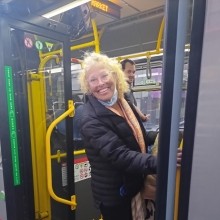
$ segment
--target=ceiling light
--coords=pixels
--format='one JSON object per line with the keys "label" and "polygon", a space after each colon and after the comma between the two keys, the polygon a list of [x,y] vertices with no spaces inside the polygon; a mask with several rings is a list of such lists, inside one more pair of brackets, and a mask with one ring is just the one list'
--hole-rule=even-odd
{"label": "ceiling light", "polygon": [[69,10],[77,7],[86,3],[90,2],[92,0],[76,0],[72,2],[56,9],[47,13],[43,15],[42,16],[46,18],[50,18],[62,13]]}

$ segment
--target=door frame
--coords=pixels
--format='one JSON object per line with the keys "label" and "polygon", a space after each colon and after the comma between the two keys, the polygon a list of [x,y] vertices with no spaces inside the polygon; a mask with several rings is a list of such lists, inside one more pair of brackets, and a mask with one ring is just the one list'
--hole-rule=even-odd
{"label": "door frame", "polygon": [[[26,21],[19,18],[12,18],[4,15],[0,17],[0,65],[1,70],[0,79],[0,91],[1,95],[0,102],[0,116],[1,120],[0,127],[0,138],[2,150],[4,183],[5,189],[7,219],[35,219],[33,184],[32,177],[33,177],[31,157],[30,149],[24,149],[18,144],[19,151],[23,152],[19,156],[19,163],[20,172],[23,178],[16,186],[13,177],[13,170],[11,154],[11,149],[10,136],[10,131],[7,99],[6,86],[6,78],[4,72],[4,66],[13,66],[12,57],[12,48],[10,34],[10,29],[13,28],[22,30],[22,31],[40,35],[49,38],[56,40],[63,43],[63,63],[63,67],[65,71],[64,78],[65,92],[64,90],[65,108],[67,111],[68,107],[68,100],[72,100],[71,72],[70,55],[70,40],[68,30],[68,26],[50,20],[42,17],[36,17],[32,16]],[[71,118],[66,118],[66,142],[67,146],[73,146],[72,141],[72,122]],[[68,176],[69,195],[75,194],[74,184],[74,170],[73,166],[67,166],[67,172],[73,174]],[[28,109],[28,105],[27,100],[23,100],[25,104],[21,106],[27,114],[23,115],[22,121],[29,124]],[[73,152],[71,148],[67,148],[67,163],[73,163]],[[19,133],[19,139],[22,139],[23,146],[30,146],[30,135],[22,138]],[[70,211],[68,215],[70,218],[74,219],[74,212],[69,209]],[[30,134],[28,126],[26,126],[27,134]]]}

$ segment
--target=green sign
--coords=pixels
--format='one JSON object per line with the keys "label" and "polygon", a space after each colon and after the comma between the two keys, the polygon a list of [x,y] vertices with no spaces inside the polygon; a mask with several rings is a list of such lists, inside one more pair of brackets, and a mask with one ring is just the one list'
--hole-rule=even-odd
{"label": "green sign", "polygon": [[5,66],[4,69],[6,81],[6,89],[7,97],[8,111],[9,123],[10,135],[11,149],[12,161],[13,173],[14,185],[20,185],[20,171],[19,162],[18,149],[17,134],[16,119],[15,115],[17,114],[15,112],[14,95],[13,81],[12,74],[12,67],[10,66]]}
{"label": "green sign", "polygon": [[35,45],[38,50],[42,50],[43,48],[43,43],[41,41],[37,40],[35,43]]}

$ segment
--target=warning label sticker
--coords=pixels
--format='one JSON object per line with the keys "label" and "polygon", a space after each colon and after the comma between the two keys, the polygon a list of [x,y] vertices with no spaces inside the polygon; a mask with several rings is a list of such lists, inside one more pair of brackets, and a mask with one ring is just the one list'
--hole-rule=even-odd
{"label": "warning label sticker", "polygon": [[74,164],[74,170],[75,176],[74,174],[75,180],[75,182],[77,182],[87,179],[91,177],[91,168],[88,160],[87,157],[85,157],[81,158],[75,159]]}

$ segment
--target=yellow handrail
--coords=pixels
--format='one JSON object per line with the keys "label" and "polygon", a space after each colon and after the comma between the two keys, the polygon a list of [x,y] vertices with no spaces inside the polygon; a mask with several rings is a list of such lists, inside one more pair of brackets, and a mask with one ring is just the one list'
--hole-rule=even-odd
{"label": "yellow handrail", "polygon": [[[40,65],[39,63],[38,73],[42,79],[44,79],[44,69],[47,62],[52,59],[55,59],[56,64],[59,64],[60,60],[60,57],[57,55],[51,55],[47,56],[42,59],[41,60]],[[43,92],[45,93],[46,90],[46,88],[45,81],[43,80],[41,86],[41,91],[45,91]],[[47,110],[47,108],[46,98],[44,97],[45,106],[46,109],[45,109],[47,113],[48,108]],[[44,93],[44,96],[46,95]]]}
{"label": "yellow handrail", "polygon": [[39,52],[39,56],[41,61],[44,57],[48,56],[59,55],[61,58],[63,55],[63,50],[61,49],[58,50],[45,53],[42,53],[40,50]]}
{"label": "yellow handrail", "polygon": [[94,37],[94,41],[89,42],[80,44],[78,45],[72,46],[70,47],[71,51],[76,50],[82,49],[83,48],[90,47],[94,46],[95,48],[95,52],[99,53],[100,52],[99,37],[96,23],[94,19],[91,19],[92,26],[93,30]]}
{"label": "yellow handrail", "polygon": [[121,61],[123,59],[128,59],[140,57],[144,57],[144,56],[148,58],[149,58],[153,55],[157,55],[161,53],[163,53],[163,49],[161,49],[161,45],[164,29],[165,24],[165,20],[164,17],[161,23],[158,35],[156,49],[154,50],[152,50],[145,52],[134,54],[122,56],[117,57],[118,61]]}
{"label": "yellow handrail", "polygon": [[[174,212],[174,220],[178,220],[178,213],[179,199],[179,195],[180,181],[181,167],[177,167],[176,176],[176,182],[175,193],[175,197]],[[180,149],[184,148],[183,147],[183,140],[182,138],[180,145]]]}
{"label": "yellow handrail", "polygon": [[91,19],[92,26],[94,35],[95,47],[95,52],[100,53],[100,49],[99,38],[98,31],[96,23],[94,19]]}
{"label": "yellow handrail", "polygon": [[[99,53],[100,52],[100,48],[99,35],[96,23],[94,19],[91,19],[92,28],[93,30],[94,40],[89,42],[83,43],[78,45],[72,46],[70,48],[71,51],[76,50],[77,50],[89,47],[95,47],[95,52]],[[46,53],[43,54],[40,50],[39,55],[41,61],[44,57],[49,56],[58,55],[62,57],[63,56],[63,52],[62,49],[60,49],[58,50]]]}
{"label": "yellow handrail", "polygon": [[161,44],[164,30],[165,22],[165,20],[164,17],[161,23],[159,32],[157,42],[156,51],[158,51],[159,52],[161,48]]}
{"label": "yellow handrail", "polygon": [[74,155],[78,155],[85,154],[85,149],[80,150],[74,151]]}
{"label": "yellow handrail", "polygon": [[[67,154],[65,153],[60,153],[60,150],[57,150],[57,154],[51,155],[51,159],[57,159],[58,163],[59,163],[61,158],[64,157],[66,157]],[[73,152],[74,155],[80,155],[85,154],[85,149],[81,149],[83,150],[78,150]]]}
{"label": "yellow handrail", "polygon": [[38,69],[38,72],[42,72],[42,70],[44,70],[46,64],[49,60],[54,59],[55,59],[57,65],[60,61],[60,57],[57,55],[47,55],[49,56],[45,56],[41,61]]}
{"label": "yellow handrail", "polygon": [[77,206],[76,200],[76,196],[74,195],[71,196],[71,201],[61,198],[56,195],[53,190],[52,184],[52,180],[51,161],[51,155],[50,151],[51,147],[50,142],[51,134],[56,125],[65,118],[75,112],[75,109],[73,105],[72,104],[66,112],[65,112],[55,120],[52,122],[47,131],[46,136],[46,153],[47,171],[47,185],[49,193],[52,198],[58,202],[68,205],[70,205],[72,210],[76,209],[76,204]]}
{"label": "yellow handrail", "polygon": [[136,54],[134,54],[122,56],[117,57],[117,58],[119,61],[123,59],[128,59],[140,57],[145,57],[143,56],[148,57],[153,55],[157,55],[163,52],[163,49],[158,50],[160,51],[153,50],[149,51]]}
{"label": "yellow handrail", "polygon": [[95,46],[95,41],[90,41],[92,42],[89,42],[77,45],[73,46],[70,47],[71,51],[81,49],[88,47]]}

